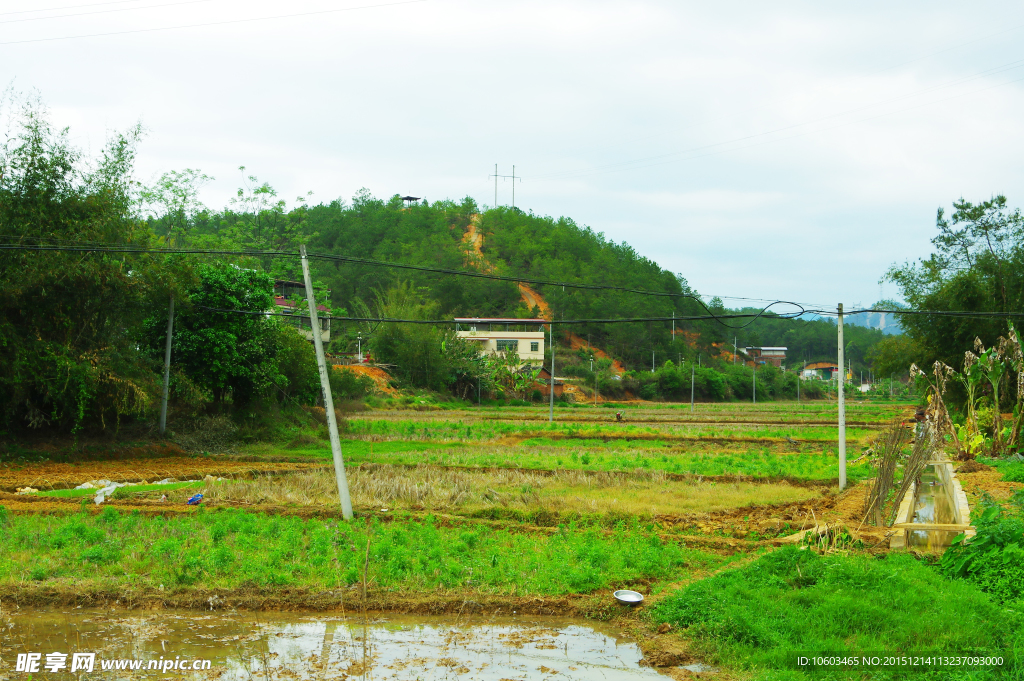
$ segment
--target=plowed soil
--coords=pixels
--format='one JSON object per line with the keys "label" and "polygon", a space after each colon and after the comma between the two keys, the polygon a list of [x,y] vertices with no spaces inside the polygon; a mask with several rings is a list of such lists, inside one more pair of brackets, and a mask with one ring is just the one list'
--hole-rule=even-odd
{"label": "plowed soil", "polygon": [[227,477],[247,476],[256,473],[270,473],[300,470],[319,467],[323,463],[288,463],[248,462],[211,458],[171,457],[159,459],[141,459],[114,461],[91,461],[76,463],[35,463],[20,465],[0,464],[0,490],[13,493],[17,488],[30,487],[41,490],[65,489],[72,488],[91,480],[106,479],[116,482],[154,482],[165,478],[186,479],[200,479],[208,475]]}
{"label": "plowed soil", "polygon": [[957,477],[961,482],[963,488],[967,495],[972,508],[976,505],[983,495],[987,493],[1000,502],[1007,501],[1017,491],[1024,488],[1024,483],[1005,481],[1001,479],[1001,473],[995,469],[989,468],[985,470],[968,473],[957,473]]}

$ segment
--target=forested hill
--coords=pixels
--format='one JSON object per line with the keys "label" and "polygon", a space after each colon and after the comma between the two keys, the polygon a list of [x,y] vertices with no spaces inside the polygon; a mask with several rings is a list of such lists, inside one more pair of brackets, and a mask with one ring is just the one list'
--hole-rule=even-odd
{"label": "forested hill", "polygon": [[[684,279],[665,270],[624,243],[616,243],[570,219],[541,216],[506,207],[479,214],[475,201],[420,203],[405,208],[397,197],[385,202],[362,192],[348,205],[337,202],[306,209],[303,222],[311,251],[454,269],[469,269],[527,278],[624,287],[669,294],[693,294]],[[332,289],[332,304],[351,312],[363,305],[372,313],[378,292],[408,281],[423,299],[417,313],[449,318],[457,316],[496,316],[531,317],[539,313],[526,307],[515,283],[350,263],[320,264],[316,268],[318,278]],[[703,314],[705,310],[691,297],[645,295],[604,290],[584,290],[540,285],[536,288],[550,306],[555,320],[627,317],[688,316]],[[621,325],[588,324],[571,327],[573,331],[627,361],[638,361],[655,349],[666,350],[671,343],[671,322]],[[482,238],[482,262],[465,237],[472,220]]]}
{"label": "forested hill", "polygon": [[[603,319],[629,317],[678,317],[675,327],[679,334],[673,342],[671,321],[621,324],[592,323],[561,327],[564,333],[570,330],[632,366],[648,366],[653,352],[658,362],[716,355],[738,336],[740,345],[786,345],[795,360],[836,359],[835,325],[825,321],[782,320],[770,315],[740,330],[707,321],[682,321],[708,313],[683,277],[669,272],[625,243],[617,243],[567,217],[553,218],[506,207],[480,212],[474,200],[403,203],[397,195],[384,202],[363,189],[349,202],[339,201],[285,211],[282,204],[268,204],[261,210],[234,210],[198,215],[187,237],[191,242],[293,250],[304,241],[310,251],[412,265],[487,272],[530,279],[604,285],[673,295],[652,295],[610,290],[585,290],[552,286],[534,286],[551,308],[553,320]],[[331,305],[339,313],[450,319],[459,316],[534,317],[540,312],[526,307],[515,283],[366,264],[313,261],[314,278],[331,290]],[[851,327],[848,351],[851,359],[859,364],[868,361],[870,349],[881,339],[881,332]],[[263,264],[273,276],[296,279],[301,277],[297,261],[276,259]],[[353,325],[335,335],[334,350],[346,350],[361,329]],[[164,217],[150,221],[155,234],[169,236],[175,227]],[[471,224],[481,239],[482,260],[466,237]],[[388,291],[406,290],[399,309]],[[711,301],[712,311],[726,312],[720,301]]]}

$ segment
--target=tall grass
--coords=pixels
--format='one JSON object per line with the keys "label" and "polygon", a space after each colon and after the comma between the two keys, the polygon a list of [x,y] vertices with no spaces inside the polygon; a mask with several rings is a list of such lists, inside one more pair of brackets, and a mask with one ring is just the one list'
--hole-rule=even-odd
{"label": "tall grass", "polygon": [[371,587],[405,594],[457,588],[497,594],[556,594],[584,592],[640,580],[668,578],[721,563],[724,559],[660,540],[651,528],[623,525],[609,537],[595,529],[564,528],[551,535],[508,532],[475,525],[448,528],[431,522],[350,523],[265,515],[233,510],[169,518],[120,513],[110,506],[97,516],[81,514],[66,517],[10,515],[0,527],[0,586],[34,581],[55,586],[74,583],[76,588],[150,589],[200,586],[204,588],[287,587],[326,589],[350,586],[361,582],[366,545],[370,543],[368,577]]}
{"label": "tall grass", "polygon": [[[670,480],[662,471],[642,471],[619,475],[568,470],[545,474],[522,469],[468,470],[421,465],[413,467],[372,464],[348,469],[349,489],[355,508],[423,510],[472,515],[489,508],[546,513],[551,518],[601,514],[614,517],[707,512],[751,505],[802,501],[817,495],[816,490],[782,484],[730,483]],[[204,488],[206,502],[228,504],[263,504],[335,507],[339,500],[333,471],[322,469],[289,474],[221,482]],[[170,495],[171,502],[182,502],[194,489]]]}

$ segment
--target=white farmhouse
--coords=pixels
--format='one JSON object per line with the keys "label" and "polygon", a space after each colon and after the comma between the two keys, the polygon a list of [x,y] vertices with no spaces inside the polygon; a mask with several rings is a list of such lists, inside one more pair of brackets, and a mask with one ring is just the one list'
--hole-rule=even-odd
{"label": "white farmhouse", "polygon": [[544,362],[545,340],[544,326],[549,321],[541,319],[490,318],[455,318],[456,332],[459,337],[478,343],[480,354],[492,354],[507,350],[514,350],[525,363],[540,365]]}

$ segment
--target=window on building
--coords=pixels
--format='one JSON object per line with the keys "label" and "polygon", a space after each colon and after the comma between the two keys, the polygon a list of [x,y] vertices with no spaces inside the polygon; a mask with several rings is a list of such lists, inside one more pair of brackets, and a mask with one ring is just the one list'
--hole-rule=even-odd
{"label": "window on building", "polygon": [[538,352],[539,350],[539,342],[531,342],[530,345],[530,351],[533,352]]}
{"label": "window on building", "polygon": [[501,352],[504,351],[518,351],[518,340],[510,340],[500,339],[496,341],[497,351]]}

